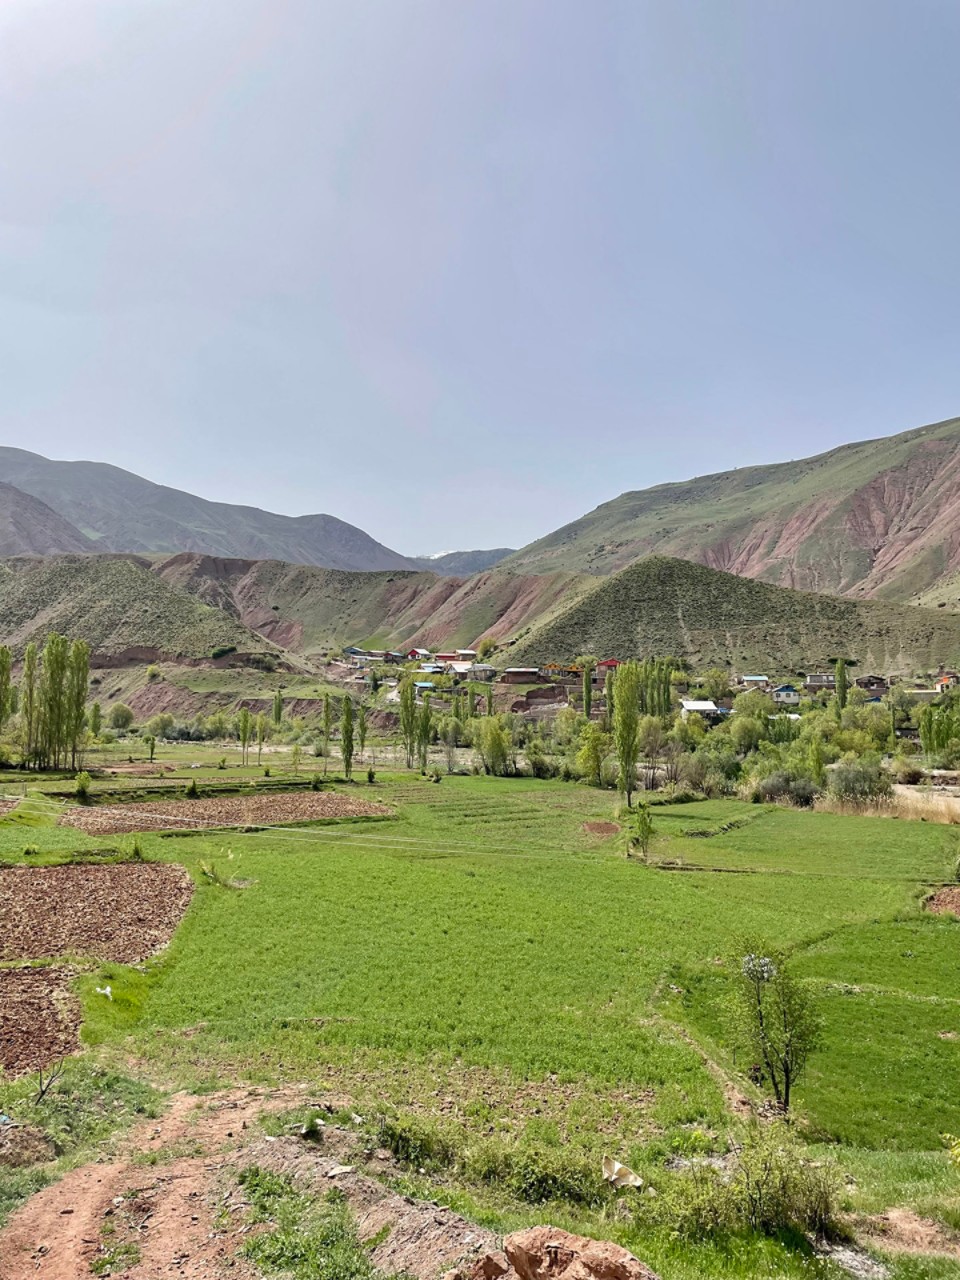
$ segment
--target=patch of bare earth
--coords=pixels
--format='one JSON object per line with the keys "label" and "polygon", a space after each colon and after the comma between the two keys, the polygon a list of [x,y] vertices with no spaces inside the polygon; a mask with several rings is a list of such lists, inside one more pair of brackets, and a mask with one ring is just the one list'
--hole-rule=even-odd
{"label": "patch of bare earth", "polygon": [[[12,1076],[32,1072],[73,1052],[79,1045],[80,1008],[78,1001],[69,993],[68,984],[73,975],[71,970],[61,967],[0,969],[0,1071]],[[0,1267],[0,1277],[7,1278]]]}
{"label": "patch of bare earth", "polygon": [[921,1217],[911,1210],[904,1208],[893,1208],[882,1214],[860,1219],[857,1224],[857,1236],[866,1244],[888,1252],[933,1255],[960,1258],[960,1236],[935,1221]]}
{"label": "patch of bare earth", "polygon": [[65,955],[83,955],[121,963],[134,963],[147,958],[166,944],[185,913],[195,887],[188,873],[180,866],[157,863],[128,863],[105,866],[68,865],[0,869],[0,960],[26,960]]}
{"label": "patch of bare earth", "polygon": [[939,890],[928,899],[926,905],[928,910],[936,914],[952,914],[960,916],[960,886],[947,886]]}
{"label": "patch of bare earth", "polygon": [[614,835],[620,832],[621,828],[618,823],[607,821],[589,821],[583,823],[583,829],[586,833],[603,837]]}
{"label": "patch of bare earth", "polygon": [[390,816],[390,810],[382,805],[325,792],[302,792],[289,794],[199,798],[191,800],[147,802],[108,806],[70,806],[60,818],[61,825],[69,825],[92,835],[108,835],[140,831],[282,824],[332,819]]}

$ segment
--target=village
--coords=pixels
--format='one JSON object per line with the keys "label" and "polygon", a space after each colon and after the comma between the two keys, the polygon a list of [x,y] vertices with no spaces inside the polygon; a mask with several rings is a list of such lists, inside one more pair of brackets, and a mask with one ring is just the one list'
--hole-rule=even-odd
{"label": "village", "polygon": [[[412,675],[418,701],[461,685],[483,685],[497,694],[497,709],[539,717],[575,702],[582,706],[585,668],[590,668],[590,715],[600,719],[605,713],[605,690],[623,660],[613,657],[529,666],[497,667],[481,659],[481,650],[458,648],[434,652],[418,646],[405,651],[365,649],[351,645],[343,649],[343,660],[353,672],[352,681],[365,687],[398,684],[401,673]],[[797,716],[802,702],[822,703],[836,694],[837,670],[797,673],[792,679],[754,673],[692,672],[680,661],[670,683],[681,719],[694,714],[713,724],[732,714],[737,695],[754,690],[770,698],[778,714]],[[960,673],[940,666],[935,676],[911,680],[897,675],[864,674],[850,677],[849,687],[860,691],[858,701],[865,705],[880,704],[895,691],[902,702],[920,706],[932,703],[960,683]],[[709,674],[712,696],[701,697]],[[487,658],[495,649],[488,645],[482,655]]]}

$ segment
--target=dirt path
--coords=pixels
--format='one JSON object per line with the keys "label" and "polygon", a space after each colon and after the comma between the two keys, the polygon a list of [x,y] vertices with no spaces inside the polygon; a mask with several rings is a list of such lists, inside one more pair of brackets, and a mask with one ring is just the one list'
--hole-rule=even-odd
{"label": "dirt path", "polygon": [[110,1274],[137,1280],[166,1280],[170,1277],[247,1280],[256,1274],[236,1253],[245,1236],[238,1212],[242,1202],[233,1183],[222,1175],[249,1136],[248,1127],[263,1110],[293,1105],[300,1100],[300,1093],[271,1093],[268,1108],[263,1093],[245,1090],[199,1098],[188,1094],[175,1095],[165,1116],[135,1129],[113,1160],[79,1167],[29,1200],[0,1232],[0,1280],[76,1280],[91,1273],[91,1264],[115,1257]]}

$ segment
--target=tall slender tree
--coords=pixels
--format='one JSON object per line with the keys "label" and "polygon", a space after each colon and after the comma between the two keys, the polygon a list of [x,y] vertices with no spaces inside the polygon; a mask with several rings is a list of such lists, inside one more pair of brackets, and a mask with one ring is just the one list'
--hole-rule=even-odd
{"label": "tall slender tree", "polygon": [[67,739],[64,747],[69,746],[71,761],[71,768],[77,769],[80,749],[83,742],[86,700],[89,684],[89,646],[83,639],[73,641],[69,652],[66,696],[67,700],[66,715]]}
{"label": "tall slender tree", "polygon": [[45,643],[40,662],[39,697],[39,724],[38,741],[40,766],[58,768],[65,763],[64,754],[69,719],[68,708],[68,687],[69,643],[66,637],[52,632]]}
{"label": "tall slender tree", "polygon": [[281,690],[278,689],[275,693],[273,701],[272,710],[273,723],[277,728],[281,725],[283,714],[283,696]]}
{"label": "tall slender tree", "polygon": [[619,765],[619,787],[625,796],[628,808],[632,803],[632,794],[636,788],[639,710],[641,675],[639,664],[634,661],[628,661],[618,666],[614,684],[614,710],[613,725],[614,743]]}
{"label": "tall slender tree", "polygon": [[0,646],[0,732],[2,732],[5,723],[11,711],[13,689],[12,680],[12,652],[7,646]]}
{"label": "tall slender tree", "polygon": [[247,707],[242,707],[239,713],[237,725],[237,729],[242,751],[242,764],[247,764],[249,746],[252,737],[253,723],[251,713]]}
{"label": "tall slender tree", "polygon": [[605,705],[605,714],[606,724],[608,731],[612,728],[614,705],[614,687],[615,669],[609,667],[606,672],[604,689]]}
{"label": "tall slender tree", "polygon": [[90,708],[88,719],[89,727],[91,733],[94,739],[98,739],[101,733],[103,720],[101,705],[99,701],[95,701]]}
{"label": "tall slender tree", "polygon": [[24,746],[26,760],[30,763],[34,763],[37,750],[38,686],[39,677],[38,668],[38,653],[36,644],[32,641],[25,647],[23,668],[21,680],[20,715],[23,728]]}
{"label": "tall slender tree", "polygon": [[846,660],[841,657],[836,660],[835,667],[835,693],[837,706],[841,713],[847,704],[848,694],[848,684]]}
{"label": "tall slender tree", "polygon": [[367,718],[365,705],[361,702],[358,707],[357,712],[357,737],[360,756],[362,760],[365,748],[367,733]]}
{"label": "tall slender tree", "polygon": [[257,760],[258,767],[261,763],[262,753],[263,746],[268,735],[268,725],[267,716],[263,713],[259,713],[256,720]]}
{"label": "tall slender tree", "polygon": [[354,750],[354,714],[352,698],[348,696],[343,698],[341,721],[341,752],[345,776],[349,780],[352,775],[352,769]]}
{"label": "tall slender tree", "polygon": [[404,749],[407,768],[412,768],[416,747],[417,718],[416,695],[414,684],[411,678],[407,677],[400,685],[400,731]]}
{"label": "tall slender tree", "polygon": [[429,694],[425,694],[420,707],[416,723],[416,745],[418,764],[421,772],[425,771],[428,758],[429,746],[432,734],[432,728],[433,720]]}

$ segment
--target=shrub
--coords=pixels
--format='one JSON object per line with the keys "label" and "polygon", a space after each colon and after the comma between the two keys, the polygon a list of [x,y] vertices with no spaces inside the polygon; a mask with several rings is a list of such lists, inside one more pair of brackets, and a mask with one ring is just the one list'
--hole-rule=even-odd
{"label": "shrub", "polygon": [[596,1205],[606,1198],[607,1191],[599,1175],[596,1162],[565,1147],[554,1147],[541,1144],[512,1146],[494,1139],[479,1144],[466,1152],[463,1161],[465,1174],[473,1180],[505,1187],[517,1198],[535,1204],[560,1199],[583,1205]]}
{"label": "shrub", "polygon": [[858,758],[848,754],[831,770],[828,783],[829,792],[839,800],[857,807],[863,806],[871,802],[888,798],[892,789],[889,777],[883,769],[878,757],[869,755]]}
{"label": "shrub", "polygon": [[226,770],[227,764],[226,757],[221,757],[218,761],[217,766],[218,770]]}
{"label": "shrub", "polygon": [[75,797],[79,803],[84,804],[88,803],[90,799],[90,790],[92,780],[88,772],[84,771],[77,774],[75,781]]}
{"label": "shrub", "polygon": [[312,776],[310,785],[312,790],[316,792],[322,790],[322,779],[318,773],[314,773]]}
{"label": "shrub", "polygon": [[186,796],[190,798],[197,798],[200,793],[196,778],[192,778],[186,788]]}
{"label": "shrub", "polygon": [[371,766],[367,771],[367,780],[368,784],[373,785],[376,780],[376,772]]}
{"label": "shrub", "polygon": [[416,1116],[401,1115],[393,1117],[381,1117],[379,1127],[380,1145],[390,1150],[398,1160],[422,1168],[435,1170],[453,1164],[455,1152],[453,1145],[436,1123]]}
{"label": "shrub", "polygon": [[147,668],[146,675],[147,681],[155,681],[160,678],[161,674],[159,667],[155,665],[151,665]]}
{"label": "shrub", "polygon": [[913,762],[905,759],[899,759],[896,764],[895,774],[897,782],[902,785],[916,785],[920,783],[923,777],[923,770]]}
{"label": "shrub", "polygon": [[22,852],[24,857],[34,856],[38,855],[40,851],[37,845],[26,845]]}
{"label": "shrub", "polygon": [[691,1239],[753,1230],[770,1236],[790,1231],[825,1236],[836,1232],[840,1192],[839,1176],[831,1163],[809,1160],[795,1136],[784,1123],[752,1126],[726,1170],[694,1159],[686,1172],[661,1186],[656,1200],[638,1200],[639,1216],[671,1227],[676,1232]]}

